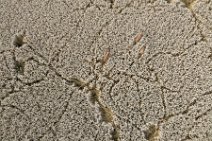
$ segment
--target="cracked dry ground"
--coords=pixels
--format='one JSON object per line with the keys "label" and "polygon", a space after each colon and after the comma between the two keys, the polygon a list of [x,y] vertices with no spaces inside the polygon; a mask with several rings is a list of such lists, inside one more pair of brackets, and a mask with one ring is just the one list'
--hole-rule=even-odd
{"label": "cracked dry ground", "polygon": [[11,1],[0,0],[0,127],[0,141],[111,141],[212,141],[212,20],[212,0],[207,0],[73,0],[59,0],[55,1],[45,0],[15,0]]}

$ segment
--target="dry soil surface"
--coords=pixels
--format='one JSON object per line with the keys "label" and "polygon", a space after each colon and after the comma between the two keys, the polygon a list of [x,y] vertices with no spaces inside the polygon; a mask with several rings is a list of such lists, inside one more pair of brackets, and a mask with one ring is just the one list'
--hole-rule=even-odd
{"label": "dry soil surface", "polygon": [[0,0],[0,141],[7,141],[212,141],[212,0],[206,0]]}

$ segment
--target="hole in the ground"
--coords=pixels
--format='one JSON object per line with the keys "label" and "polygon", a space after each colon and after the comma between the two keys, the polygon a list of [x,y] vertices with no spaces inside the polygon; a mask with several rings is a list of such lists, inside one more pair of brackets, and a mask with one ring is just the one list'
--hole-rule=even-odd
{"label": "hole in the ground", "polygon": [[119,128],[121,127],[116,127],[118,126],[114,127],[113,131],[111,132],[112,138],[113,141],[119,141],[120,139],[120,129]]}
{"label": "hole in the ground", "polygon": [[101,94],[100,91],[95,88],[91,89],[90,88],[90,93],[88,98],[90,103],[93,105],[95,105],[96,102],[100,103],[99,102],[99,98]]}
{"label": "hole in the ground", "polygon": [[15,35],[14,39],[13,40],[13,44],[15,47],[19,47],[23,46],[26,42],[24,41],[25,35],[19,34],[20,35]]}
{"label": "hole in the ground", "polygon": [[18,73],[23,74],[24,72],[25,62],[22,60],[18,61],[16,61],[15,64],[15,68]]}
{"label": "hole in the ground", "polygon": [[159,140],[160,136],[160,130],[158,126],[156,125],[150,125],[148,130],[144,131],[145,138],[150,141]]}

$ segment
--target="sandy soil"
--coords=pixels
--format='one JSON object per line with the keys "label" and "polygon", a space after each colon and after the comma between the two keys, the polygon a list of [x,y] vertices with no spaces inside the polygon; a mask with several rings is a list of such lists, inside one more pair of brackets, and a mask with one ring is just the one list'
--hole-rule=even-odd
{"label": "sandy soil", "polygon": [[53,0],[0,0],[0,141],[7,141],[212,141],[212,16],[212,0]]}

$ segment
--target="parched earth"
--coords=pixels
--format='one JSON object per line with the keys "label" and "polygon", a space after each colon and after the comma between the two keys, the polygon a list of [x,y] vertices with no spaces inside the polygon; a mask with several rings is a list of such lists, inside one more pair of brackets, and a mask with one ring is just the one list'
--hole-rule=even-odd
{"label": "parched earth", "polygon": [[212,0],[54,0],[0,0],[0,141],[7,141],[212,141]]}

